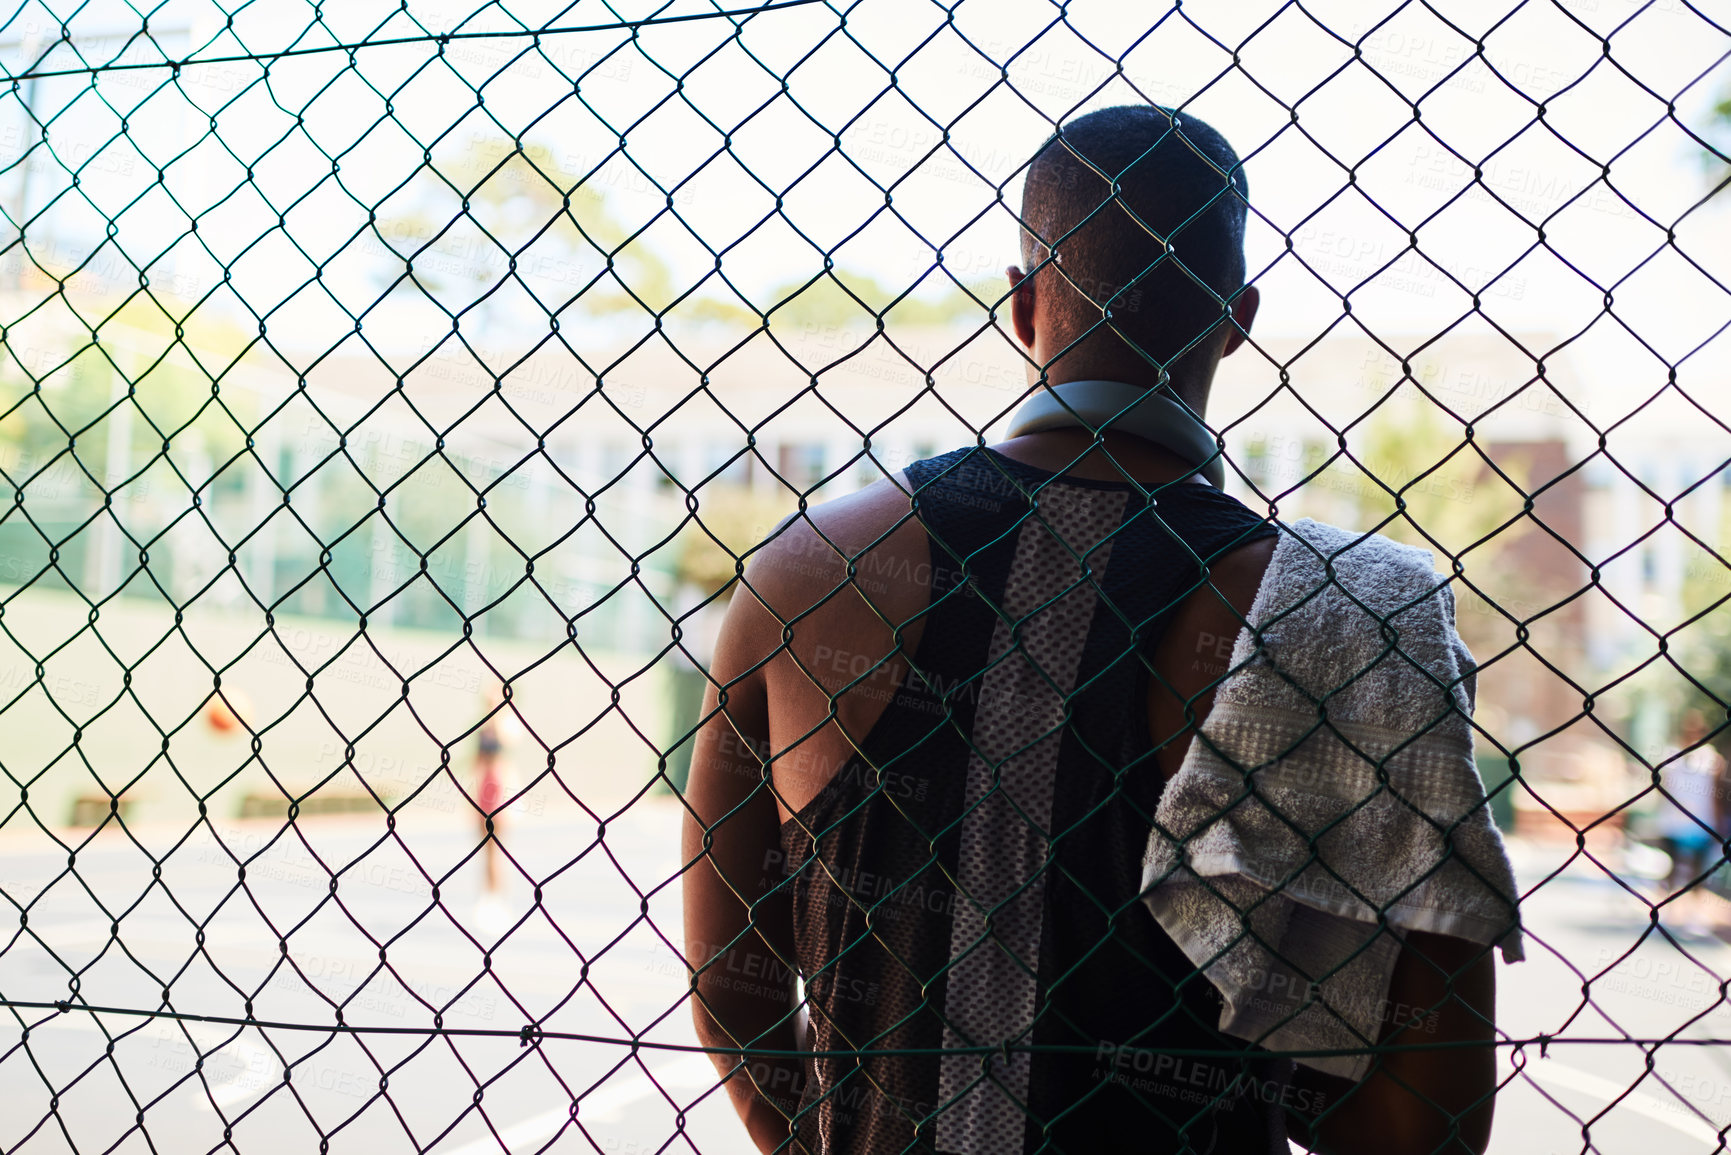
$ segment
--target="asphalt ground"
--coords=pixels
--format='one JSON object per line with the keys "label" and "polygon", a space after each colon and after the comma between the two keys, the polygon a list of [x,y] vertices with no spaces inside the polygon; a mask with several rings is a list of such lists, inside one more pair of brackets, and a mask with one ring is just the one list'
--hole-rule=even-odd
{"label": "asphalt ground", "polygon": [[[676,1047],[694,1045],[678,955],[677,804],[665,797],[643,800],[605,827],[574,811],[520,822],[505,834],[524,871],[542,881],[540,906],[528,881],[515,876],[499,903],[482,900],[474,830],[447,814],[403,821],[394,840],[371,818],[303,821],[304,843],[273,822],[227,823],[196,833],[175,851],[156,886],[144,856],[120,835],[105,833],[76,854],[75,874],[43,839],[0,839],[0,878],[12,896],[48,892],[30,908],[28,932],[0,952],[0,989],[9,999],[66,999],[71,966],[88,1003],[121,1007],[155,1007],[165,986],[182,1014],[241,1015],[250,996],[256,1019],[327,1026],[337,1021],[381,1031],[357,1034],[231,1027],[82,1013],[8,1012],[0,1031],[0,1150],[9,1155],[109,1151],[285,1153],[510,1152],[746,1152],[750,1149],[704,1058],[648,1045],[518,1037],[523,1023],[542,1018],[548,1030]],[[1498,1098],[1495,1153],[1715,1151],[1718,1128],[1731,1122],[1731,1055],[1681,1040],[1731,1037],[1731,1015],[1719,987],[1731,970],[1731,947],[1710,934],[1675,932],[1673,942],[1652,927],[1644,882],[1631,891],[1568,846],[1512,843],[1523,889],[1528,962],[1499,968],[1499,1021],[1510,1037],[1556,1036],[1547,1047],[1500,1051],[1509,1082]],[[116,938],[94,899],[129,906]],[[1573,1040],[1677,1038],[1649,1054],[1638,1045]],[[435,1018],[448,1030],[500,1032],[429,1037]],[[243,892],[231,852],[250,860]],[[1614,850],[1600,855],[1610,869],[1624,869]],[[193,926],[213,910],[201,944]]]}

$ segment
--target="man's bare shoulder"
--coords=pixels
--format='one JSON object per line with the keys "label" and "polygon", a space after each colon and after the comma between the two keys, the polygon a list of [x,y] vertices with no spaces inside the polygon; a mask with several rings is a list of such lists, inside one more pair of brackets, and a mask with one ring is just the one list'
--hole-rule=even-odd
{"label": "man's bare shoulder", "polygon": [[1252,598],[1260,585],[1273,558],[1277,543],[1277,537],[1267,536],[1233,550],[1209,564],[1209,576],[1216,586],[1229,586],[1236,590],[1248,589]]}
{"label": "man's bare shoulder", "polygon": [[816,505],[781,522],[756,551],[746,569],[746,580],[753,593],[773,609],[802,613],[850,582],[850,566],[856,572],[861,560],[883,553],[924,547],[923,531],[914,515],[906,478],[899,474],[864,487],[860,491]]}

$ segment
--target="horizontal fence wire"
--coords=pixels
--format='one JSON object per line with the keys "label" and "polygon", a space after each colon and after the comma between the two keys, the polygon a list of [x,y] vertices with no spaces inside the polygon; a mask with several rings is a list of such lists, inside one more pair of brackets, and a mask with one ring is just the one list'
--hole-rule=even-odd
{"label": "horizontal fence wire", "polygon": [[[1123,6],[1041,0],[545,3],[21,2],[0,26],[0,841],[0,1153],[133,1150],[527,1152],[1227,1149],[1285,1139],[1311,1150],[1726,1149],[1731,1126],[1731,771],[1731,427],[1727,426],[1731,9],[1697,0]],[[1044,427],[1023,420],[1042,386],[1117,376],[1157,388],[1188,443],[1059,389]]]}

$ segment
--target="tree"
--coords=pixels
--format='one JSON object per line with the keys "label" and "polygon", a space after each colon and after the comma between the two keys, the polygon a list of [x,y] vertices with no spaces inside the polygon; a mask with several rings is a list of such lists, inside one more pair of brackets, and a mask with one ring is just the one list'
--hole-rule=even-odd
{"label": "tree", "polygon": [[[382,269],[394,292],[420,292],[453,313],[482,301],[513,280],[533,294],[550,316],[579,303],[584,314],[659,313],[675,299],[669,267],[647,242],[613,215],[598,184],[566,170],[548,147],[499,139],[476,141],[453,158],[427,161],[397,197],[397,211],[378,220],[376,237],[392,258]],[[513,319],[501,314],[488,321],[507,322]]]}

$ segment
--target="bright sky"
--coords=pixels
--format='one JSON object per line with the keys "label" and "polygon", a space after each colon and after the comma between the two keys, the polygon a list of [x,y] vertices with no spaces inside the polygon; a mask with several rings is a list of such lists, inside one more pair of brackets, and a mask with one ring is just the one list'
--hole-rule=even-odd
{"label": "bright sky", "polygon": [[[1727,88],[1731,0],[1577,0],[1566,5],[1476,0],[1433,4],[1459,31],[1420,5],[1203,0],[1174,13],[1113,0],[965,0],[949,12],[928,0],[871,0],[841,18],[828,3],[641,29],[545,34],[539,55],[527,36],[451,42],[368,47],[300,55],[273,62],[267,87],[256,62],[191,65],[173,89],[164,66],[107,72],[91,93],[86,75],[45,78],[23,86],[63,165],[82,169],[79,194],[64,197],[29,229],[32,251],[55,269],[75,265],[116,221],[116,243],[182,298],[197,298],[231,268],[231,288],[262,312],[292,297],[270,320],[272,340],[305,351],[331,347],[352,325],[329,297],[362,310],[398,264],[376,242],[356,243],[324,273],[325,292],[301,288],[368,218],[419,212],[441,222],[461,211],[455,195],[428,201],[425,184],[394,193],[422,162],[424,141],[443,170],[475,146],[520,135],[603,192],[612,213],[634,227],[659,215],[644,236],[686,286],[720,267],[760,307],[770,286],[817,273],[825,260],[935,295],[935,258],[968,282],[994,275],[1015,258],[1019,168],[1055,120],[1078,109],[1151,97],[1213,122],[1244,154],[1256,216],[1248,248],[1264,295],[1263,334],[1315,337],[1344,318],[1340,295],[1352,290],[1352,316],[1379,333],[1436,333],[1460,320],[1481,288],[1488,318],[1513,331],[1572,334],[1594,323],[1613,284],[1617,316],[1664,357],[1679,358],[1726,323],[1731,260],[1723,205],[1696,212],[1675,230],[1680,253],[1664,248],[1665,232],[1710,186],[1710,171],[1678,122],[1700,129]],[[150,16],[163,53],[206,59],[423,34],[593,25],[617,19],[602,5],[511,1],[470,19],[470,4],[393,3],[346,0],[309,32],[310,5],[282,0],[246,5],[231,26],[209,0],[170,0]],[[94,0],[68,22],[73,41],[49,53],[42,72],[105,60],[158,65],[163,57],[141,41],[121,51],[139,19],[119,0]],[[1575,353],[1601,383],[1664,371],[1629,332],[1601,318]],[[404,294],[367,317],[368,338],[386,347],[421,347],[450,322]],[[0,29],[0,62],[14,74],[58,37],[61,18],[32,0]],[[70,178],[54,164],[0,172],[0,205],[35,214]],[[513,287],[477,322],[524,342],[545,335],[545,314]],[[0,165],[33,140],[17,96],[0,96]],[[511,244],[525,243],[541,221],[486,220]],[[490,248],[467,223],[451,235],[459,255]],[[226,289],[207,306],[244,319]],[[200,217],[197,239],[168,195]],[[447,290],[447,303],[473,299],[474,284]],[[637,18],[653,6],[624,2],[612,9]],[[1470,184],[1475,163],[1486,186],[1448,203]],[[1401,255],[1412,229],[1423,256]],[[1406,102],[1423,94],[1421,124]],[[677,2],[664,15],[703,11]],[[730,296],[712,275],[706,293]]]}

